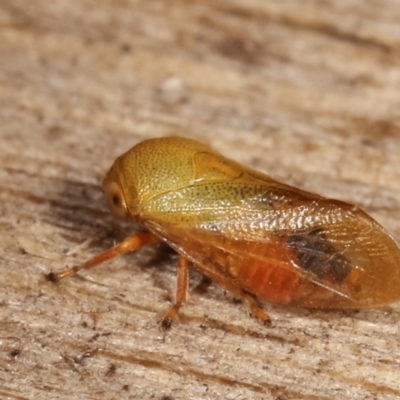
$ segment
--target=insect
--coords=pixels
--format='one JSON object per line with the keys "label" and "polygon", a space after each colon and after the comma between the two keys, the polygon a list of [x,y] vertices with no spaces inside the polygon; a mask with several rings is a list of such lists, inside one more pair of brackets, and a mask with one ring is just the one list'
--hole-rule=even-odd
{"label": "insect", "polygon": [[155,242],[164,241],[178,252],[178,263],[176,300],[163,319],[162,327],[168,329],[186,298],[188,275],[188,267],[192,265],[243,302],[252,316],[270,326],[270,318],[259,305],[257,297],[276,303],[308,308],[337,309],[380,306],[400,299],[400,248],[386,231],[374,220],[358,207],[344,202],[325,198],[279,182],[266,175],[244,166],[223,156],[204,144],[184,137],[167,137],[147,140],[141,142],[116,159],[103,181],[102,185],[108,205],[112,213],[123,218],[142,223],[148,231],[130,236],[114,247],[96,256],[84,263],[61,272],[48,274],[46,278],[55,282],[121,254]]}

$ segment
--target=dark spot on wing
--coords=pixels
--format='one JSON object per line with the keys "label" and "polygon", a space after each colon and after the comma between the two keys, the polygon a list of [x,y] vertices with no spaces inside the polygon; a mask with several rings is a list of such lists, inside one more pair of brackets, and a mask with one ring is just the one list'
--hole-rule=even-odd
{"label": "dark spot on wing", "polygon": [[317,229],[310,232],[306,232],[292,235],[288,237],[287,243],[288,247],[293,249],[297,256],[300,266],[305,270],[310,272],[320,278],[330,277],[334,279],[336,283],[341,283],[351,271],[351,263],[343,254],[338,252],[330,242],[323,229]]}

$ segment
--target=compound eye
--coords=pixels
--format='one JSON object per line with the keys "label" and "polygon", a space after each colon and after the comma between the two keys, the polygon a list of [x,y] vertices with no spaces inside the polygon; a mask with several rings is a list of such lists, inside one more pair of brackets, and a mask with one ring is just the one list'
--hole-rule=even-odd
{"label": "compound eye", "polygon": [[112,214],[125,218],[128,216],[128,213],[124,195],[119,185],[115,182],[111,182],[111,183],[107,185],[104,189],[106,200],[109,208]]}

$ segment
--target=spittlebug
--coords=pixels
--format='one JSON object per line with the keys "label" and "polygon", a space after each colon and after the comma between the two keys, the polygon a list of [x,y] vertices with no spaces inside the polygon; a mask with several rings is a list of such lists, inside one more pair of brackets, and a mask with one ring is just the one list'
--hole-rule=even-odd
{"label": "spittlebug", "polygon": [[108,205],[112,213],[121,217],[142,223],[149,231],[130,236],[119,244],[83,264],[58,273],[48,274],[48,280],[58,281],[83,269],[89,269],[115,256],[151,243],[164,241],[179,253],[176,300],[163,320],[162,327],[168,328],[186,298],[188,269],[190,263],[222,287],[230,291],[244,303],[251,314],[268,325],[270,321],[268,315],[259,307],[256,296],[275,303],[309,308],[336,309],[380,306],[400,299],[400,248],[381,226],[357,206],[309,193],[279,182],[266,175],[246,167],[221,155],[205,145],[190,139],[178,137],[144,140],[119,157],[104,178],[102,185]]}

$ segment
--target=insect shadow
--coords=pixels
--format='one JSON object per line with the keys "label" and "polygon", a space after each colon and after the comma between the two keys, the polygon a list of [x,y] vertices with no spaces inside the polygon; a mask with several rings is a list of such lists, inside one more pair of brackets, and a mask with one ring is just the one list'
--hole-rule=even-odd
{"label": "insect shadow", "polygon": [[[47,223],[55,228],[54,232],[62,243],[58,246],[64,246],[62,252],[67,255],[76,252],[83,243],[86,251],[96,251],[105,249],[113,245],[114,241],[119,241],[131,233],[135,227],[123,221],[119,221],[112,217],[106,207],[103,194],[100,185],[84,183],[82,182],[58,178],[56,179],[50,179],[45,186],[44,193],[45,198],[50,199],[47,207],[43,212],[43,220]],[[57,240],[53,242],[57,247]]]}

